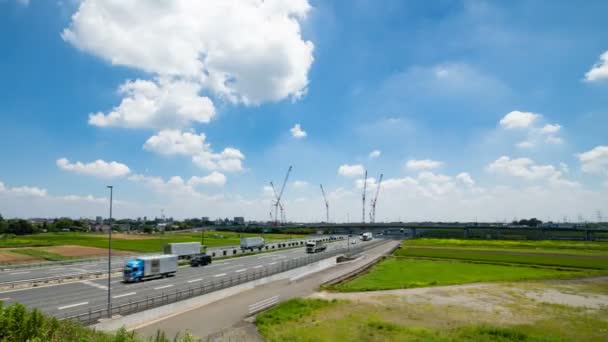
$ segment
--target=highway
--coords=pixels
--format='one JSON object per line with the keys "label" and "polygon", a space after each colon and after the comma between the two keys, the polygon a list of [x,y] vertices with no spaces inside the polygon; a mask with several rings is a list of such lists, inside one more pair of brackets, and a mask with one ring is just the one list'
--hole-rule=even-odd
{"label": "highway", "polygon": [[[280,263],[299,258],[307,255],[304,248],[294,248],[275,252],[232,258],[214,262],[210,265],[196,268],[190,267],[180,267],[176,275],[172,277],[160,279],[154,279],[139,283],[125,284],[119,276],[111,279],[112,301],[113,305],[117,305],[160,295],[172,291],[184,290],[195,286],[199,286],[231,277],[240,276],[280,267]],[[62,317],[97,309],[105,307],[107,302],[107,279],[92,280],[44,286],[0,292],[0,299],[8,304],[19,302],[29,307],[36,307],[46,313]],[[345,241],[339,241],[328,245],[328,251],[347,245]],[[358,244],[366,244],[370,242],[357,241]],[[65,266],[68,271],[71,266]]]}

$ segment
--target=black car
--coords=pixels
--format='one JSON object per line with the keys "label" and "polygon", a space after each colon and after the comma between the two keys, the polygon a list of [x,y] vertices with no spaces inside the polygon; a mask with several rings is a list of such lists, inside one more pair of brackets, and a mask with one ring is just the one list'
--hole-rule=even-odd
{"label": "black car", "polygon": [[199,254],[197,255],[196,255],[190,259],[190,265],[193,267],[202,266],[206,265],[211,264],[212,260],[210,255],[204,254]]}

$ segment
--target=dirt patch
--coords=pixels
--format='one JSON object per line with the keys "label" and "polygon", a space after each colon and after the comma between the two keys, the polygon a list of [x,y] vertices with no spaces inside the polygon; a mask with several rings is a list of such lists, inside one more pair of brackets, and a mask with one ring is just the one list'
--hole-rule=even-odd
{"label": "dirt patch", "polygon": [[43,259],[32,256],[15,253],[11,253],[8,251],[0,251],[0,264],[11,264],[28,263],[33,262],[44,261]]}
{"label": "dirt patch", "polygon": [[[37,249],[48,252],[58,254],[63,256],[76,257],[100,257],[107,256],[108,252],[107,249],[100,248],[94,247],[90,247],[70,245],[63,246],[53,246],[47,247],[31,248],[33,249]],[[124,251],[116,250],[112,250],[112,255],[127,255],[132,253]]]}

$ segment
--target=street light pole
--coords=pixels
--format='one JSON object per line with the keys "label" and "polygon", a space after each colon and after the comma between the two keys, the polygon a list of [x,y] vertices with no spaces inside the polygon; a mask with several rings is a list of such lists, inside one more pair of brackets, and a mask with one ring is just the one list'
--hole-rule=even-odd
{"label": "street light pole", "polygon": [[110,190],[110,200],[109,223],[109,230],[108,261],[108,271],[107,298],[108,318],[112,318],[111,293],[111,261],[112,239],[112,213],[113,191],[113,186],[107,186]]}

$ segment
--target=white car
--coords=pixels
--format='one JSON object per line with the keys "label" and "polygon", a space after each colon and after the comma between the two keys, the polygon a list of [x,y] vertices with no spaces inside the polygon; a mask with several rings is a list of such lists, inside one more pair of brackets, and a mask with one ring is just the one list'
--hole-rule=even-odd
{"label": "white car", "polygon": [[351,240],[350,244],[351,243],[352,244],[356,244],[357,242],[357,240]]}

